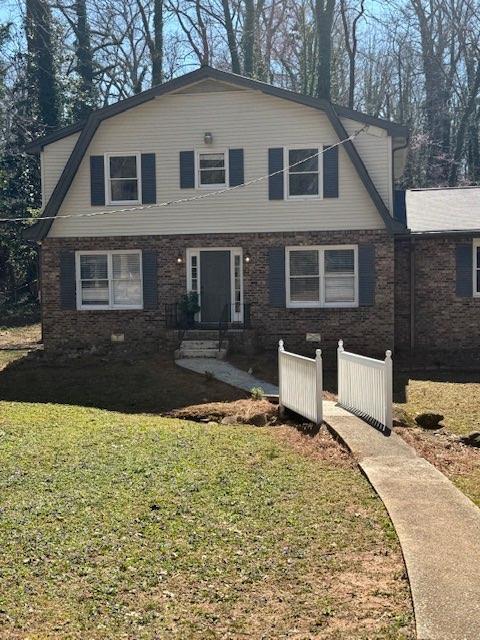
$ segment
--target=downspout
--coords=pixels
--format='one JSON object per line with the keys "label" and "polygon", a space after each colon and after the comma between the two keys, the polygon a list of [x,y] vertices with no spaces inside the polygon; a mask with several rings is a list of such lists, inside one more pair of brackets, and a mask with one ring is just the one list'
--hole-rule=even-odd
{"label": "downspout", "polygon": [[410,351],[414,351],[415,347],[415,240],[411,236],[409,245],[410,263]]}

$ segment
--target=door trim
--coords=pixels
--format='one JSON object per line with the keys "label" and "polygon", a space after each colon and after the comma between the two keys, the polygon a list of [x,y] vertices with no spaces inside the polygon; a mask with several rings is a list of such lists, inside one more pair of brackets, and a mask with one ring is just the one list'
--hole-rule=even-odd
{"label": "door trim", "polygon": [[[230,281],[231,303],[233,306],[236,302],[235,298],[236,288],[235,259],[239,258],[239,275],[240,305],[238,311],[234,308],[231,319],[232,322],[242,323],[244,320],[243,295],[244,297],[243,274],[243,249],[240,247],[195,247],[195,248],[186,248],[187,293],[194,291],[198,294],[199,304],[201,307],[201,293],[200,289],[201,281],[201,264],[200,255],[202,251],[228,251],[230,254]],[[197,263],[197,272],[196,276],[197,290],[192,287],[192,257],[196,257]],[[195,319],[197,322],[201,322],[201,311],[196,314]]]}

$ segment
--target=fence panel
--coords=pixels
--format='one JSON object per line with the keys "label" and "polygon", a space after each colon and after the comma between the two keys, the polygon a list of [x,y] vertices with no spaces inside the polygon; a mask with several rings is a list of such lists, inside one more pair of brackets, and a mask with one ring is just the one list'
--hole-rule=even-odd
{"label": "fence panel", "polygon": [[279,376],[279,406],[288,408],[316,424],[320,424],[323,420],[322,401],[323,386],[322,379],[322,361],[320,348],[316,352],[316,360],[285,351],[283,341],[280,339],[278,354]]}
{"label": "fence panel", "polygon": [[392,429],[392,413],[393,391],[392,366],[391,351],[386,351],[386,357],[384,361],[379,360],[344,351],[342,339],[338,344],[338,400],[340,405],[346,409],[377,424],[383,428]]}

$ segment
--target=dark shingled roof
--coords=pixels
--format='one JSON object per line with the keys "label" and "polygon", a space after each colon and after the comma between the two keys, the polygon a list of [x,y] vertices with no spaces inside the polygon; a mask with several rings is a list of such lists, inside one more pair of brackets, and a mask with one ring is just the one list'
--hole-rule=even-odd
{"label": "dark shingled roof", "polygon": [[480,187],[453,187],[446,188],[411,189],[406,192],[407,227],[414,233],[425,232],[443,232],[480,231]]}

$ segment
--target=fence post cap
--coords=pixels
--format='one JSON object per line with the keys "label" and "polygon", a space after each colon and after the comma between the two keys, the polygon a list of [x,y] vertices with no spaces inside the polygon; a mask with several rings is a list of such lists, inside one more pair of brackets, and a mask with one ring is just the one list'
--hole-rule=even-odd
{"label": "fence post cap", "polygon": [[343,346],[344,344],[342,339],[341,338],[338,342],[338,349],[343,350]]}
{"label": "fence post cap", "polygon": [[284,341],[281,339],[280,339],[278,344],[279,348],[279,350],[283,351],[284,349]]}
{"label": "fence post cap", "polygon": [[392,355],[392,351],[390,350],[386,350],[385,354],[387,359],[391,359]]}
{"label": "fence post cap", "polygon": [[320,349],[316,349],[316,357],[317,359],[321,358],[322,352],[323,351],[319,348]]}

